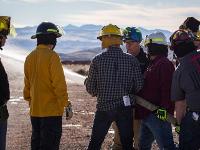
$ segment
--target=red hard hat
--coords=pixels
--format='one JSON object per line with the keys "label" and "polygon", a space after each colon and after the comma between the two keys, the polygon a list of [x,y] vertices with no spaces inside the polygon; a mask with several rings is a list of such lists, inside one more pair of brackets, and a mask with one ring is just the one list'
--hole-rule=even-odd
{"label": "red hard hat", "polygon": [[170,40],[171,44],[170,49],[173,50],[174,50],[174,46],[179,44],[182,43],[186,43],[194,41],[196,38],[191,31],[180,29],[176,31],[171,35]]}

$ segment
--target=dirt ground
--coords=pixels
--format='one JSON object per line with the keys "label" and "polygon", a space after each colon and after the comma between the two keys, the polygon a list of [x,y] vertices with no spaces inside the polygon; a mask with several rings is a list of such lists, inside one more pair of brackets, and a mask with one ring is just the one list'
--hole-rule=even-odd
{"label": "dirt ground", "polygon": [[[68,84],[68,88],[69,98],[71,101],[73,106],[74,114],[73,118],[67,122],[63,116],[63,132],[61,140],[60,149],[63,150],[85,150],[89,142],[93,121],[94,112],[95,112],[96,99],[90,96],[86,91],[84,85],[72,84]],[[8,107],[10,115],[8,122],[7,145],[7,150],[30,150],[31,130],[31,125],[29,115],[29,109],[27,103],[23,99],[22,95],[23,83],[23,69],[19,67],[11,68],[10,69],[9,62],[7,63],[8,67],[5,69],[8,73],[10,85],[11,93],[11,98],[8,103]],[[102,150],[109,150],[111,145],[113,136],[113,131],[114,130],[110,129],[106,137],[102,146]],[[153,149],[158,149],[154,144]],[[176,133],[174,135],[176,140],[177,138]],[[19,66],[16,62],[16,66]]]}
{"label": "dirt ground", "polygon": [[[8,121],[7,144],[7,150],[30,150],[31,130],[31,126],[29,114],[29,108],[27,102],[23,100],[22,94],[23,86],[23,69],[21,63],[16,61],[12,62],[12,60],[3,59],[3,63],[5,67],[8,74],[10,86],[11,94],[11,98],[8,103],[8,107],[10,115]],[[63,130],[60,147],[61,150],[83,150],[87,148],[90,138],[96,102],[95,98],[92,98],[86,91],[84,85],[72,84],[68,84],[68,90],[69,98],[73,105],[74,115],[72,119],[67,122],[63,116]],[[113,131],[109,131],[109,132],[102,147],[104,150],[109,149],[112,142]],[[13,68],[13,62],[16,65]]]}
{"label": "dirt ground", "polygon": [[[95,108],[95,99],[89,96],[86,92],[84,87],[80,85],[69,85],[68,88],[69,96],[73,106],[74,112],[74,116],[70,121],[66,121],[63,116],[63,132],[60,147],[61,150],[82,150],[86,149],[88,144],[91,132],[92,125]],[[7,150],[29,150],[30,148],[31,130],[31,126],[29,116],[29,111],[27,103],[23,99],[23,98],[18,96],[19,95],[13,96],[8,105],[9,109],[10,115],[8,123],[7,146]],[[111,144],[112,140],[112,133],[108,133],[108,134],[103,145],[103,149],[108,149]],[[21,91],[18,92],[21,93]]]}

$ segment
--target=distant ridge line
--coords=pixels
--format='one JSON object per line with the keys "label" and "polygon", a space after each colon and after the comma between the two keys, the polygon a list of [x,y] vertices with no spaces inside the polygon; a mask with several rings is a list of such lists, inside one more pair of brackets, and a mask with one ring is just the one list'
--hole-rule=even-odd
{"label": "distant ridge line", "polygon": [[70,65],[74,64],[79,65],[88,65],[92,62],[90,60],[82,61],[75,61],[65,60],[61,62],[63,63],[61,64]]}

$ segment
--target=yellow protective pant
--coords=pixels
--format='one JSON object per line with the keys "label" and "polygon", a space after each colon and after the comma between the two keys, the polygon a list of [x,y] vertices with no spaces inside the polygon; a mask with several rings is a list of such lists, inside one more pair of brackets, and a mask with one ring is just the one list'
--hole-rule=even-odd
{"label": "yellow protective pant", "polygon": [[[114,131],[114,135],[112,147],[112,150],[122,150],[122,144],[121,144],[119,132],[115,121],[114,123],[113,121],[112,126],[112,127]],[[134,119],[133,125],[134,137],[134,141],[133,139],[134,145],[134,147],[136,150],[139,149],[139,142],[140,130],[141,120],[138,120]]]}

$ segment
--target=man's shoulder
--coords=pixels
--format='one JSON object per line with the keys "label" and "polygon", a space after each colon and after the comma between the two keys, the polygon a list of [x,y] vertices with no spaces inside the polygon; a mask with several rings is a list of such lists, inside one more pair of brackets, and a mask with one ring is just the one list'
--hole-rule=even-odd
{"label": "man's shoulder", "polygon": [[124,52],[123,52],[118,56],[121,58],[122,62],[126,61],[127,63],[132,64],[137,64],[135,63],[139,64],[139,63],[138,59],[134,56],[128,53]]}
{"label": "man's shoulder", "polygon": [[173,63],[166,57],[162,57],[158,62],[159,65],[166,66],[173,66]]}
{"label": "man's shoulder", "polygon": [[103,57],[104,57],[105,54],[104,53],[106,52],[102,52],[98,54],[93,57],[92,59],[93,63],[95,61],[97,61]]}
{"label": "man's shoulder", "polygon": [[37,49],[33,49],[26,57],[26,60],[31,59],[29,58],[33,57],[34,54],[35,56],[36,50]]}
{"label": "man's shoulder", "polygon": [[136,57],[131,55],[131,54],[124,52],[123,51],[119,53],[110,53],[107,51],[103,51],[105,52],[102,52],[93,57],[92,61],[94,62],[97,61],[105,59],[108,59],[110,57],[116,57],[120,58],[125,59],[128,61],[135,62],[133,61],[138,61]]}

